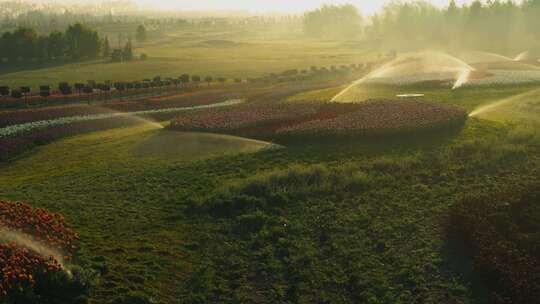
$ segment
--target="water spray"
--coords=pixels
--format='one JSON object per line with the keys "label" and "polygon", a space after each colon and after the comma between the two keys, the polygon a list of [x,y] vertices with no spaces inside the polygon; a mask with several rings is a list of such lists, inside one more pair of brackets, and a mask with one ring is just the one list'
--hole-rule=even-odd
{"label": "water spray", "polygon": [[452,88],[452,91],[461,87],[466,83],[467,83],[471,74],[471,72],[474,70],[469,69],[465,69],[459,73],[457,77],[457,79]]}
{"label": "water spray", "polygon": [[529,56],[529,51],[525,51],[521,53],[512,60],[516,61],[522,61],[526,60]]}
{"label": "water spray", "polygon": [[387,77],[404,78],[421,74],[433,74],[440,75],[445,73],[453,76],[448,77],[456,77],[456,81],[452,89],[457,89],[466,83],[469,79],[471,72],[475,70],[465,62],[457,58],[441,52],[429,51],[422,52],[403,55],[393,60],[351,84],[331,99],[332,102],[338,101],[341,98],[354,87],[364,83],[369,80],[379,78]]}
{"label": "water spray", "polygon": [[5,228],[0,228],[0,241],[8,242],[17,244],[17,245],[28,249],[46,258],[52,257],[58,262],[63,269],[65,269],[65,262],[63,257],[61,253],[36,240],[31,236],[23,233]]}

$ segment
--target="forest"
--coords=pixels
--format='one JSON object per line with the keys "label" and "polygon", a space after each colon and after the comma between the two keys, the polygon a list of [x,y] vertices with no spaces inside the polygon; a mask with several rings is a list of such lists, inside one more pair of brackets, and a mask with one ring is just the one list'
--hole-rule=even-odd
{"label": "forest", "polygon": [[12,32],[4,32],[0,38],[0,58],[3,58],[12,63],[21,60],[35,59],[41,61],[68,58],[74,60],[98,58],[103,45],[108,45],[107,40],[101,40],[97,32],[78,23],[68,27],[65,32],[52,32],[48,35],[39,35],[34,29],[26,28],[19,28]]}
{"label": "forest", "polygon": [[364,16],[352,5],[337,6],[327,5],[305,14],[304,19],[304,31],[311,36],[322,38],[330,36],[334,38],[349,39],[363,38],[369,40],[378,41],[384,45],[399,48],[410,49],[426,47],[463,48],[479,49],[503,53],[514,52],[518,50],[538,48],[537,41],[540,36],[540,0],[525,0],[521,2],[494,0],[484,3],[478,0],[460,6],[453,0],[448,5],[442,8],[426,1],[400,2],[391,2],[380,11],[372,16]]}

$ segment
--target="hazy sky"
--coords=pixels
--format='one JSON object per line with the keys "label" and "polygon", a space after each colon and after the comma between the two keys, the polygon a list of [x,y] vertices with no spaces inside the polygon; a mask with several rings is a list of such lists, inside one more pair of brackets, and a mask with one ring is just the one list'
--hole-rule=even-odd
{"label": "hazy sky", "polygon": [[[259,12],[279,11],[298,12],[313,8],[325,3],[336,3],[340,4],[347,3],[351,3],[356,5],[361,9],[364,14],[371,14],[385,4],[389,0],[135,0],[140,4],[146,7],[159,8],[168,8],[192,10],[211,9],[249,10]],[[438,5],[446,5],[449,0],[428,0]],[[459,0],[456,2],[467,2],[467,0]]]}

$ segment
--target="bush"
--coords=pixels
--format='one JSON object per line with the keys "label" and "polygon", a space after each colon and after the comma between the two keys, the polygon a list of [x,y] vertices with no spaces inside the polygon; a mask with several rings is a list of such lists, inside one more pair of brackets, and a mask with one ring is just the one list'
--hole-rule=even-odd
{"label": "bush", "polygon": [[264,227],[268,220],[268,218],[262,211],[257,211],[251,214],[241,215],[236,218],[235,224],[234,231],[239,234],[244,235],[254,234],[260,231]]}
{"label": "bush", "polygon": [[454,206],[451,212],[449,231],[450,239],[457,239],[463,242],[473,260],[475,269],[481,274],[492,291],[494,303],[511,303],[516,304],[535,303],[540,297],[540,184],[528,186],[525,191],[490,194],[476,194],[465,198]]}
{"label": "bush", "polygon": [[[255,212],[259,210],[267,212],[277,212],[286,205],[301,201],[309,196],[327,193],[337,193],[344,191],[355,193],[362,191],[372,183],[372,177],[357,168],[346,166],[331,169],[325,165],[307,166],[297,165],[285,170],[280,170],[258,175],[241,182],[231,185],[211,196],[190,205],[196,210],[209,213],[214,216],[225,217],[238,216]],[[255,220],[251,217],[237,219],[244,221]]]}

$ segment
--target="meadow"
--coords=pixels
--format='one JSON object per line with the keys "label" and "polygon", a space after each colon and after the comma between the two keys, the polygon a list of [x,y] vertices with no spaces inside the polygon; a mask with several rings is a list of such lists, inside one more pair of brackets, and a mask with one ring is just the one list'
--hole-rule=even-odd
{"label": "meadow", "polygon": [[[66,267],[77,267],[75,282],[62,277],[59,282],[89,283],[76,288],[81,303],[395,303],[529,303],[538,295],[537,264],[538,211],[531,184],[538,181],[540,158],[538,83],[467,84],[452,91],[452,84],[436,81],[411,84],[362,83],[350,87],[349,99],[330,102],[346,88],[354,74],[335,74],[333,78],[286,81],[270,80],[264,83],[205,87],[148,98],[75,101],[26,109],[8,109],[0,112],[0,224],[9,228],[39,226],[39,236],[66,237],[74,251]],[[229,76],[258,76],[291,69],[371,62],[379,58],[378,54],[344,42],[296,40],[297,32],[225,31],[193,32],[186,30],[155,37],[135,50],[150,55],[147,61],[127,63],[85,63],[0,75],[0,82],[12,85],[71,80],[127,80],[192,73]],[[16,212],[21,205],[27,213],[40,215],[35,221],[21,221]],[[0,251],[16,257],[33,255],[0,246]],[[50,267],[53,273],[64,268],[38,259],[37,267]],[[30,284],[26,277],[14,277],[5,284]],[[424,94],[414,99],[398,98],[403,94]],[[233,99],[237,102],[210,108]],[[61,225],[48,219],[62,218]],[[92,121],[92,115],[108,115]],[[41,121],[39,128],[27,127]],[[32,265],[17,268],[27,271]],[[41,221],[53,224],[40,226]]]}
{"label": "meadow", "polygon": [[337,41],[321,41],[306,39],[298,31],[263,27],[248,29],[244,28],[220,30],[213,29],[207,31],[195,29],[176,30],[153,38],[143,44],[135,45],[134,52],[136,57],[141,54],[146,54],[149,59],[115,63],[101,60],[97,61],[89,61],[42,68],[4,73],[0,74],[0,84],[15,87],[27,85],[37,89],[41,84],[54,86],[63,81],[86,83],[89,79],[101,82],[108,80],[117,81],[132,81],[152,78],[157,75],[176,78],[185,73],[193,75],[234,78],[258,77],[291,69],[308,69],[312,66],[326,66],[359,63],[376,59],[378,54],[368,49],[363,50],[353,45]]}

